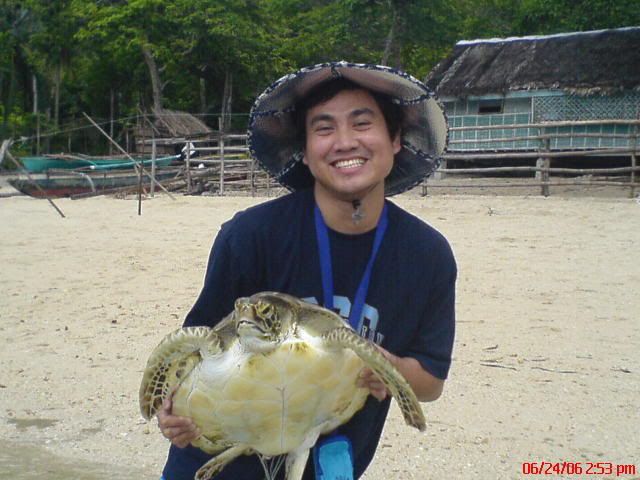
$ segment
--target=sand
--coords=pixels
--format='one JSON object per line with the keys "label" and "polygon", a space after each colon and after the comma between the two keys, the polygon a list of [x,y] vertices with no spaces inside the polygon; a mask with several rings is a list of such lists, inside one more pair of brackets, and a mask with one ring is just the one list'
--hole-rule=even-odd
{"label": "sand", "polygon": [[[426,198],[403,196],[395,201],[443,232],[450,240],[459,263],[458,326],[452,370],[443,395],[436,403],[423,404],[429,427],[423,434],[404,426],[394,405],[377,456],[365,476],[366,480],[413,479],[508,479],[537,478],[522,473],[523,462],[579,462],[586,471],[589,462],[611,462],[611,476],[548,475],[544,478],[613,478],[618,466],[635,465],[636,473],[621,478],[640,478],[640,267],[637,254],[640,243],[640,203],[628,198],[594,198],[448,195]],[[143,215],[138,217],[135,199],[100,198],[56,201],[68,217],[62,220],[47,202],[19,196],[0,200],[0,478],[158,479],[168,446],[154,423],[147,425],[138,413],[138,386],[148,353],[166,333],[179,326],[199,292],[211,243],[221,223],[238,210],[265,199],[161,196],[143,201]]]}

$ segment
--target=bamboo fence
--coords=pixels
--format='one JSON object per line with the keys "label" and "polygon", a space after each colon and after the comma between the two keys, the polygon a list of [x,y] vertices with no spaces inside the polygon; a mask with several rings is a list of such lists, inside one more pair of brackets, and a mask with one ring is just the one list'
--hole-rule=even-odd
{"label": "bamboo fence", "polygon": [[[543,196],[550,196],[550,187],[559,186],[612,186],[628,188],[630,197],[634,197],[636,190],[640,185],[637,181],[637,173],[640,169],[637,164],[638,150],[638,136],[640,120],[604,120],[552,122],[511,125],[479,126],[450,128],[451,132],[537,129],[537,134],[512,137],[465,140],[452,140],[434,179],[422,183],[422,194],[426,195],[429,188],[472,188],[539,187]],[[606,157],[630,158],[630,167],[600,168],[555,168],[551,166],[553,160],[564,158],[581,159],[585,165],[591,159]],[[564,139],[569,138],[594,138],[622,140],[628,146],[605,148],[572,148],[564,150],[553,150],[549,147],[555,139]],[[537,141],[539,145],[538,150],[486,151],[456,151],[456,147],[470,143],[506,143],[518,141]],[[558,127],[584,127],[604,124],[629,126],[629,134],[611,133],[575,132],[569,133],[550,133],[545,131],[549,128]],[[519,180],[509,182],[491,183],[484,181],[454,184],[438,181],[450,175],[468,176],[473,175],[481,175],[486,178],[495,173],[517,175]],[[535,166],[497,166],[465,168],[446,168],[451,160],[472,164],[480,160],[489,161],[498,164],[505,160],[535,160]],[[535,182],[522,180],[531,172],[534,176]],[[551,175],[562,176],[554,179]]]}
{"label": "bamboo fence", "polygon": [[[422,194],[426,195],[430,188],[499,189],[507,187],[540,188],[541,195],[549,196],[551,187],[577,186],[584,188],[599,186],[610,186],[628,188],[630,196],[634,197],[640,185],[637,175],[640,169],[637,163],[640,120],[606,120],[554,122],[507,125],[459,127],[450,128],[451,132],[500,130],[502,138],[452,139],[440,167],[434,176],[422,183]],[[182,188],[189,194],[236,195],[278,195],[286,191],[266,173],[250,155],[246,134],[220,134],[202,141],[183,139],[190,147],[186,150]],[[612,140],[627,145],[621,147],[552,149],[553,140],[570,138],[598,138]],[[551,127],[586,127],[603,124],[628,126],[629,133],[559,132],[548,132]],[[625,167],[595,168],[589,166],[589,160],[604,157],[630,158],[630,165]],[[491,151],[489,143],[535,142],[539,145],[537,149]],[[583,166],[579,168],[560,168],[551,166],[554,161],[567,158],[578,159]],[[472,142],[478,144],[486,143],[488,148],[475,151],[463,151],[464,146]],[[152,151],[155,158],[156,146],[165,142],[175,143],[175,139],[154,138]],[[456,183],[439,181],[450,176],[466,177],[464,182]],[[505,161],[532,162],[531,166],[504,166]],[[509,130],[536,132],[529,135],[521,135],[510,137],[506,134]],[[497,181],[494,174],[511,176],[510,181]],[[469,165],[464,168],[449,168],[452,161]],[[153,181],[152,194],[156,186],[164,188]],[[151,177],[155,178],[155,172],[145,173]],[[173,179],[171,191],[177,188]],[[479,163],[492,164],[480,167]]]}
{"label": "bamboo fence", "polygon": [[[430,179],[422,183],[422,194],[426,196],[428,188],[483,188],[498,189],[507,187],[540,188],[541,195],[550,195],[550,187],[571,186],[589,187],[598,186],[610,186],[628,188],[632,198],[640,185],[637,180],[638,132],[640,121],[628,120],[557,122],[508,126],[460,127],[450,130],[495,129],[514,129],[537,128],[541,131],[535,135],[507,138],[503,141],[522,141],[537,140],[540,144],[538,150],[499,152],[463,152],[452,150],[467,140],[455,140],[450,142],[449,151],[444,154],[444,160],[436,175],[438,179],[454,175],[472,177],[474,181],[457,184]],[[247,144],[247,135],[222,135],[216,140],[194,141],[192,149],[186,153],[185,165],[186,187],[188,193],[208,192],[219,195],[242,194],[276,196],[284,191],[250,156]],[[555,138],[567,138],[565,133],[542,133],[543,127],[596,125],[594,124],[608,123],[634,126],[629,134],[614,134],[572,133],[572,137],[589,137],[612,138],[628,140],[629,147],[613,148],[552,150],[549,146]],[[606,168],[564,168],[552,167],[552,160],[564,158],[584,159],[586,165],[590,159],[604,156],[630,157],[630,166]],[[474,166],[470,168],[446,168],[449,160],[461,161],[472,165],[479,160],[493,160],[498,165],[505,160],[536,161],[532,166]],[[509,174],[517,177],[514,181],[498,182],[490,180],[492,174]],[[476,139],[474,142],[495,142],[502,139]],[[195,172],[199,172],[199,179],[192,178]]]}
{"label": "bamboo fence", "polygon": [[[230,194],[241,194],[255,196],[259,193],[268,196],[280,194],[283,190],[258,164],[256,160],[250,156],[246,134],[224,134],[213,140],[199,141],[192,142],[192,148],[187,149],[185,158],[186,188],[188,194],[206,192],[223,196]],[[199,179],[194,179],[194,173],[199,173]]]}

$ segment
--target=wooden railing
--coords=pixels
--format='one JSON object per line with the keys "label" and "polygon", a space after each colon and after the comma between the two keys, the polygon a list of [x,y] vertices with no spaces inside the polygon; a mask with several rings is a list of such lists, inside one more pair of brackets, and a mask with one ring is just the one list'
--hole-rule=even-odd
{"label": "wooden railing", "polygon": [[[225,134],[214,140],[191,142],[193,147],[187,151],[185,160],[186,168],[187,191],[190,193],[196,190],[202,190],[205,182],[210,187],[217,183],[216,195],[224,195],[230,192],[237,192],[248,193],[254,196],[259,192],[268,196],[272,195],[272,189],[278,190],[282,188],[265,172],[259,166],[249,153],[246,134]],[[192,173],[198,171],[198,180],[194,181]]]}
{"label": "wooden railing", "polygon": [[[429,181],[423,183],[422,190],[425,195],[428,188],[476,188],[480,186],[487,188],[520,187],[540,187],[542,195],[549,196],[549,187],[574,185],[591,186],[617,186],[629,188],[630,196],[635,196],[635,191],[640,185],[636,180],[636,173],[640,171],[637,163],[640,120],[604,120],[534,123],[528,124],[462,127],[450,128],[451,132],[473,130],[500,130],[537,129],[537,134],[514,137],[461,140],[450,140],[448,150],[444,155],[444,161],[433,179],[438,180],[450,175],[480,175],[489,177],[493,173],[523,175],[533,173],[537,182],[521,181],[472,185],[466,184],[453,185]],[[630,159],[630,167],[604,168],[554,168],[550,165],[554,159],[567,158],[583,158],[587,162],[590,157],[615,156]],[[554,141],[559,138],[593,138],[593,136],[606,139],[623,139],[628,146],[620,147],[589,149],[584,148],[563,150],[550,148]],[[511,142],[522,141],[527,142],[538,141],[539,149],[524,151],[519,150],[494,152],[488,151],[476,152],[457,151],[455,146],[467,143],[495,143],[500,141]],[[602,125],[629,125],[629,134],[594,133],[590,132],[558,133],[547,133],[548,128]],[[503,167],[447,168],[450,160],[472,163],[478,160],[495,160],[497,164],[506,159],[513,160],[535,160],[535,166]],[[563,180],[552,179],[553,174],[563,174]],[[578,178],[589,174],[590,179]],[[574,177],[566,179],[567,175]],[[616,176],[612,181],[611,175]]]}
{"label": "wooden railing", "polygon": [[[451,141],[441,166],[434,176],[422,184],[423,196],[431,188],[474,188],[537,187],[544,196],[550,195],[550,186],[614,186],[628,188],[632,197],[640,186],[637,180],[640,169],[637,164],[640,120],[597,120],[599,121],[556,122],[474,127],[455,127],[450,131],[479,130],[537,129],[538,134],[508,138],[508,141],[536,141],[539,145],[537,150],[504,152],[464,152],[455,150],[456,145],[463,144],[468,140],[457,140]],[[269,195],[281,193],[285,190],[267,174],[250,155],[245,134],[227,134],[212,140],[200,141],[191,141],[192,147],[185,155],[185,176],[188,192],[202,191],[203,187],[219,195],[234,193],[250,194],[254,196],[258,193]],[[555,150],[550,147],[554,139],[567,137],[566,133],[545,133],[545,129],[553,127],[599,125],[601,124],[631,125],[629,135],[613,134],[573,133],[572,137],[602,137],[628,140],[629,147],[616,148]],[[630,166],[611,168],[561,168],[552,167],[552,161],[563,158],[582,158],[587,165],[589,159],[603,155],[630,158]],[[506,159],[536,161],[532,166],[499,166],[477,167],[472,164],[478,160],[494,160],[497,165]],[[438,181],[446,177],[465,176],[482,176],[484,180],[457,184]],[[510,174],[515,176],[512,181],[502,182],[491,181],[492,174]],[[471,168],[448,168],[448,162],[453,161],[471,164]],[[500,139],[475,139],[474,142],[495,142]]]}

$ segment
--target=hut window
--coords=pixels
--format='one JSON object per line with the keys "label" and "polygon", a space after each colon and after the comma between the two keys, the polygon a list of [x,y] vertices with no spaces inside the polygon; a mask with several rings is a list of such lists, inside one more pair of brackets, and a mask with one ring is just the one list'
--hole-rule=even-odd
{"label": "hut window", "polygon": [[478,114],[496,114],[503,113],[503,101],[500,99],[496,100],[480,100],[478,104]]}

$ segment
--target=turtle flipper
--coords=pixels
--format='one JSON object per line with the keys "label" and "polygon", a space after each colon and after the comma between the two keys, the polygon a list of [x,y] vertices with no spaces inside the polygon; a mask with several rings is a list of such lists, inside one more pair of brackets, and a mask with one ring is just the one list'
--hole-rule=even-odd
{"label": "turtle flipper", "polygon": [[241,455],[250,455],[254,450],[243,445],[237,445],[226,450],[205,463],[196,473],[195,480],[208,480],[218,473],[230,462]]}
{"label": "turtle flipper", "polygon": [[286,480],[302,480],[303,475],[310,452],[310,448],[301,448],[288,454],[286,460]]}
{"label": "turtle flipper", "polygon": [[185,327],[168,334],[153,351],[147,363],[141,384],[139,394],[140,407],[142,416],[149,421],[161,407],[164,400],[200,361],[204,353],[214,354],[220,351],[220,340],[217,334],[209,327]]}
{"label": "turtle flipper", "polygon": [[323,335],[323,339],[328,346],[334,345],[343,348],[349,348],[360,357],[363,361],[382,381],[396,400],[407,424],[423,431],[426,427],[425,419],[420,404],[411,387],[407,381],[373,344],[359,336],[351,328],[341,327],[332,330]]}

